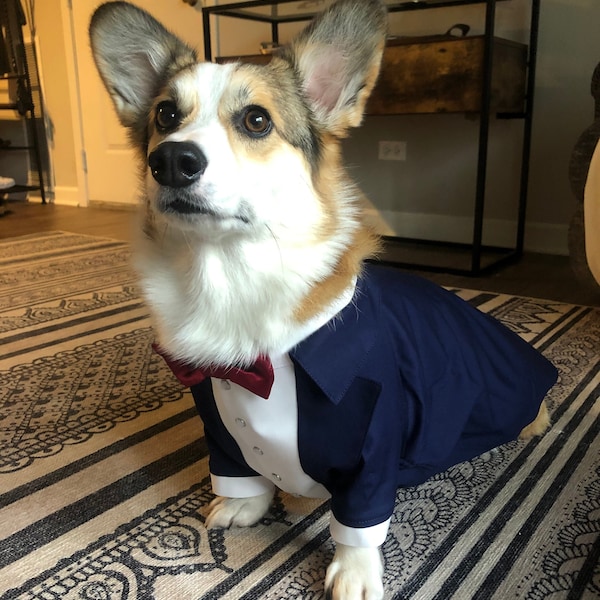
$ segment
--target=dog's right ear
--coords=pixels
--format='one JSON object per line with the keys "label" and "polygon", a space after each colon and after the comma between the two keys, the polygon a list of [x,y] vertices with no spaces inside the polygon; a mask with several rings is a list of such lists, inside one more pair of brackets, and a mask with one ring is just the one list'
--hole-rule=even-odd
{"label": "dog's right ear", "polygon": [[387,12],[383,0],[338,0],[323,12],[282,51],[281,55],[291,63],[299,77],[305,96],[316,119],[324,128],[339,137],[345,137],[349,128],[360,125],[367,100],[376,82],[386,40],[387,24]]}
{"label": "dog's right ear", "polygon": [[89,31],[93,55],[100,75],[112,99],[119,119],[124,126],[133,128],[145,117],[155,96],[171,75],[179,70],[197,62],[197,53],[168,31],[146,11],[126,2],[117,1],[103,4],[95,12],[91,21]]}

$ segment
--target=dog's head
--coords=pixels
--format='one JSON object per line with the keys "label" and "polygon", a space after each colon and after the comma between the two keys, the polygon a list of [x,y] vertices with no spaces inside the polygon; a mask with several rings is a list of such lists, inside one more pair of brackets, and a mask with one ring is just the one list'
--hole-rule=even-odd
{"label": "dog's head", "polygon": [[264,232],[276,237],[317,236],[338,227],[346,184],[340,170],[339,140],[361,122],[365,104],[376,80],[385,41],[386,13],[381,0],[341,0],[324,12],[266,66],[198,62],[196,53],[141,9],[124,2],[110,2],[99,7],[91,21],[90,34],[94,58],[122,124],[129,129],[131,137],[142,158],[146,200],[151,222],[162,220],[181,229],[207,236],[231,233],[256,236]]}

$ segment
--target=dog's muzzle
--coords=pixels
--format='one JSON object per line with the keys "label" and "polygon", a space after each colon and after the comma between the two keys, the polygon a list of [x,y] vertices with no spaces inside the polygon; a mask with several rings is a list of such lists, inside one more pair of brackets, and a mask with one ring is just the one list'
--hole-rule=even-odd
{"label": "dog's muzzle", "polygon": [[173,188],[183,188],[189,186],[198,180],[204,172],[208,164],[206,157],[197,145],[189,142],[162,142],[150,154],[148,158],[148,165],[155,180],[162,186]]}

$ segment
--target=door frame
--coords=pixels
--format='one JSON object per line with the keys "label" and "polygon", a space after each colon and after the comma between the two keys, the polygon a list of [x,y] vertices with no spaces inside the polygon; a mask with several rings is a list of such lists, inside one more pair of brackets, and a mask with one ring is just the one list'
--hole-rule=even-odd
{"label": "door frame", "polygon": [[62,189],[57,185],[57,190],[61,195],[61,204],[85,207],[89,206],[89,196],[85,158],[85,148],[83,134],[83,125],[81,107],[81,93],[78,73],[74,26],[72,10],[72,0],[60,0],[60,17],[62,21],[65,40],[65,54],[67,77],[67,86],[71,111],[73,138],[73,146],[75,161],[77,185],[75,189],[67,188]]}

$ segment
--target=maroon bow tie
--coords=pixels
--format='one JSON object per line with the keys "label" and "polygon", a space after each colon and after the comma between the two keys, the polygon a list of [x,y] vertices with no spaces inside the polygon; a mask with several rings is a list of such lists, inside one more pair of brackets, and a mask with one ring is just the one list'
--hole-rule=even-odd
{"label": "maroon bow tie", "polygon": [[199,368],[172,358],[157,344],[152,344],[153,349],[161,356],[180,382],[187,387],[198,384],[209,377],[229,380],[243,387],[249,391],[265,399],[269,397],[274,380],[274,371],[269,358],[261,356],[247,369],[215,367]]}

